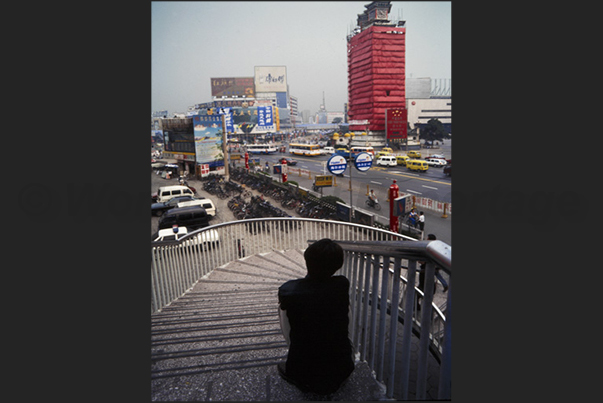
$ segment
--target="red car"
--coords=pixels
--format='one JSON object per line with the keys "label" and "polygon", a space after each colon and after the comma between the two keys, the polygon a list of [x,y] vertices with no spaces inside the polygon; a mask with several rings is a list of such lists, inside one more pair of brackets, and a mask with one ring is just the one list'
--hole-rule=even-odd
{"label": "red car", "polygon": [[284,157],[280,159],[279,158],[279,163],[282,164],[286,164],[290,166],[295,166],[297,163],[297,161],[290,158],[286,158]]}

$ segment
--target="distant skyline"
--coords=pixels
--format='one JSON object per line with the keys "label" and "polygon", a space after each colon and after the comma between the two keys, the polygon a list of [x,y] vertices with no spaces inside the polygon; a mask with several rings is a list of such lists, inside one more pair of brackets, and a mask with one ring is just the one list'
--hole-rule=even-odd
{"label": "distant skyline", "polygon": [[[298,97],[298,111],[309,110],[313,114],[320,109],[324,90],[327,111],[342,112],[347,99],[347,36],[356,26],[357,15],[363,13],[370,1],[332,2],[169,2],[153,1],[151,19],[151,58],[152,88],[151,111],[166,110],[170,113],[185,112],[190,105],[212,101],[210,78],[215,77],[253,77],[255,66],[286,66],[290,95]],[[393,2],[389,20],[406,20],[406,78],[430,77],[434,79],[451,78],[451,2]]]}

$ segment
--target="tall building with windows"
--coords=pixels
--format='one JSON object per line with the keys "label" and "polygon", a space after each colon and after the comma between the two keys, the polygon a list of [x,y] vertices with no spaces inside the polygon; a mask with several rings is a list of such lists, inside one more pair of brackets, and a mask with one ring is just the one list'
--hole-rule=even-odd
{"label": "tall building with windows", "polygon": [[[348,36],[348,119],[353,121],[369,120],[368,132],[385,132],[385,110],[391,108],[406,108],[405,79],[405,38],[406,30],[404,21],[390,22],[387,16],[391,10],[391,1],[374,1],[365,6],[364,13],[358,15],[357,26],[353,33]],[[350,124],[350,130],[367,130],[367,125],[356,125]]]}

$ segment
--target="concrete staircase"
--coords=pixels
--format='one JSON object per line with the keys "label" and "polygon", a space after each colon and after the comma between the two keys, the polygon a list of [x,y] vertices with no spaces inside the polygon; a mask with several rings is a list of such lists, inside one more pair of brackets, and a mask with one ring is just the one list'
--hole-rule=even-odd
{"label": "concrete staircase", "polygon": [[334,395],[326,396],[304,393],[280,378],[275,364],[286,359],[288,349],[279,325],[277,292],[280,285],[287,280],[303,277],[306,273],[302,251],[290,250],[257,255],[235,261],[218,268],[197,283],[192,290],[158,313],[152,314],[151,387],[153,401],[191,400],[202,401],[289,401],[312,400],[363,401],[384,400],[384,389],[377,383],[366,363],[358,362],[355,371],[344,385]]}

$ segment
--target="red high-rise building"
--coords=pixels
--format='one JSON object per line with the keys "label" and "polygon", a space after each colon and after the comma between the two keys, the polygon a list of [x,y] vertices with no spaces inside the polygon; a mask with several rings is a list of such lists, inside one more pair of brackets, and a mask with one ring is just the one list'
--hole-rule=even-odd
{"label": "red high-rise building", "polygon": [[[388,14],[391,10],[391,5],[389,1],[374,1],[365,6],[366,10],[358,16],[358,26],[353,34],[348,37],[348,112],[349,120],[369,120],[368,130],[372,132],[377,131],[385,131],[385,119],[386,109],[399,108],[405,108],[405,32],[404,21],[392,22],[388,21]],[[367,130],[367,125],[351,125],[349,130]]]}

